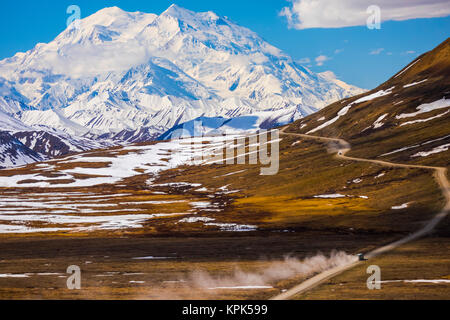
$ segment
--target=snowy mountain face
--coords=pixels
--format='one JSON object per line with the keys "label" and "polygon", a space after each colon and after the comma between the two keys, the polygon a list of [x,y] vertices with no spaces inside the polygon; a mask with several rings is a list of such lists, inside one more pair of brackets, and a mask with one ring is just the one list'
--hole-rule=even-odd
{"label": "snowy mountain face", "polygon": [[0,132],[0,169],[9,167],[25,165],[26,164],[32,163],[37,161],[41,161],[45,159],[39,154],[28,148],[17,139],[13,137],[13,136],[6,132]]}
{"label": "snowy mountain face", "polygon": [[295,62],[288,56],[263,40],[253,32],[211,12],[197,13],[173,5],[160,15],[136,12],[128,13],[116,7],[104,9],[80,21],[78,29],[73,24],[49,44],[37,44],[34,49],[0,61],[0,111],[17,120],[27,127],[44,126],[70,135],[92,139],[106,138],[118,141],[139,141],[155,138],[172,127],[202,116],[231,118],[251,115],[270,118],[273,113],[289,122],[310,114],[334,101],[361,93],[361,89],[346,84],[328,75],[315,74]]}
{"label": "snowy mountain face", "polygon": [[94,149],[99,149],[114,146],[113,142],[106,140],[94,140],[82,137],[76,137],[60,131],[48,129],[40,131],[36,130],[32,131],[21,131],[12,133],[13,136],[26,146],[35,152],[46,158],[50,158],[62,156],[74,153],[86,151]]}

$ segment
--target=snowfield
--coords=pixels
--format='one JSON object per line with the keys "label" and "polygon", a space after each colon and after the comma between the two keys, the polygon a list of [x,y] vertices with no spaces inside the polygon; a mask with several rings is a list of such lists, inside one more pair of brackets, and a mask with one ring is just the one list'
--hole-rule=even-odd
{"label": "snowfield", "polygon": [[[203,164],[216,149],[210,146],[221,147],[232,144],[238,136],[214,136],[179,139],[152,144],[117,148],[98,156],[89,152],[46,162],[24,169],[31,172],[22,174],[5,174],[0,177],[0,187],[25,189],[30,187],[47,188],[58,188],[57,192],[32,192],[25,196],[17,191],[5,192],[0,198],[0,234],[53,233],[72,233],[139,229],[143,228],[145,223],[155,219],[185,216],[179,223],[190,223],[201,222],[208,227],[215,227],[222,232],[245,232],[257,230],[257,226],[215,222],[215,218],[194,216],[200,213],[214,213],[223,211],[221,203],[208,200],[211,195],[204,195],[201,199],[175,199],[170,195],[165,199],[155,194],[164,195],[168,194],[151,190],[161,188],[178,188],[199,189],[203,184],[187,182],[178,182],[158,184],[153,182],[161,171],[188,164]],[[119,193],[115,192],[105,193],[80,192],[72,191],[73,187],[119,186],[123,179],[130,178],[139,175],[151,175],[150,179],[146,176],[149,195],[142,197],[131,192]],[[239,190],[229,190],[229,184],[210,191],[215,195],[225,195],[239,192]],[[161,212],[158,206],[167,210]],[[47,172],[52,175],[47,176],[42,172]]]}
{"label": "snowfield", "polygon": [[[119,151],[127,151],[127,154],[108,157],[93,157],[82,154],[62,159],[58,163],[66,164],[89,163],[102,163],[105,167],[100,168],[96,167],[78,167],[71,169],[56,171],[62,175],[57,178],[50,178],[37,174],[16,175],[8,177],[4,176],[0,176],[0,187],[41,187],[45,188],[58,187],[87,187],[105,184],[117,184],[123,179],[142,174],[156,174],[161,171],[188,164],[199,164],[203,163],[203,157],[215,150],[208,145],[203,145],[202,142],[207,141],[220,144],[226,143],[226,141],[231,141],[238,136],[218,136],[216,137],[201,137],[185,139],[180,139],[144,146],[131,146],[120,149]],[[93,177],[92,178],[80,179],[73,178],[77,174],[81,174]],[[57,182],[63,180],[68,180],[71,182]],[[47,163],[51,169],[51,161]],[[192,185],[199,187],[202,185]],[[175,185],[179,186],[180,182]]]}

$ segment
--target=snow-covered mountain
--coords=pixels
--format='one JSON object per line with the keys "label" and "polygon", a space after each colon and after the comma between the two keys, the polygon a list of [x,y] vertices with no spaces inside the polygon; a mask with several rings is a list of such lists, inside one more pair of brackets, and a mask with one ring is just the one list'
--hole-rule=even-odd
{"label": "snow-covered mountain", "polygon": [[10,94],[2,94],[10,101],[2,101],[1,106],[4,111],[21,112],[20,119],[27,125],[43,124],[72,133],[83,134],[89,131],[101,133],[151,126],[171,127],[178,122],[192,119],[200,115],[220,115],[232,117],[264,110],[291,109],[300,117],[343,97],[362,92],[355,87],[340,85],[326,77],[311,72],[249,30],[211,12],[197,14],[174,5],[160,15],[125,12],[116,7],[104,9],[81,21],[80,28],[70,27],[48,44],[38,44],[34,49],[0,62],[0,73],[2,77],[2,90]]}
{"label": "snow-covered mountain", "polygon": [[180,124],[173,127],[157,138],[160,140],[168,140],[183,137],[196,137],[216,135],[229,135],[249,133],[257,131],[259,129],[268,129],[284,125],[293,121],[291,115],[283,110],[276,111],[255,113],[251,115],[234,117],[235,118],[213,117],[200,117]]}
{"label": "snow-covered mountain", "polygon": [[139,141],[155,138],[176,125],[202,116],[231,118],[252,115],[265,118],[258,121],[265,124],[273,113],[281,114],[289,122],[310,114],[335,101],[361,93],[361,89],[346,84],[327,74],[316,74],[298,64],[286,54],[266,42],[254,32],[212,12],[196,13],[173,5],[160,15],[137,12],[129,13],[115,7],[104,9],[70,26],[50,43],[37,45],[31,50],[0,61],[0,110],[28,127],[45,126],[71,135],[93,139],[105,138],[120,141]]}
{"label": "snow-covered mountain", "polygon": [[43,128],[43,130],[38,130],[38,128],[34,128],[31,132],[30,130],[24,131],[18,131],[10,134],[13,136],[26,146],[35,152],[46,158],[50,158],[67,155],[68,154],[114,146],[115,142],[104,139],[99,139],[95,140],[84,137],[73,136],[61,131],[49,128]]}
{"label": "snow-covered mountain", "polygon": [[0,132],[0,169],[10,167],[19,166],[35,162],[44,160],[45,158],[40,155],[27,147],[14,137],[7,132]]}

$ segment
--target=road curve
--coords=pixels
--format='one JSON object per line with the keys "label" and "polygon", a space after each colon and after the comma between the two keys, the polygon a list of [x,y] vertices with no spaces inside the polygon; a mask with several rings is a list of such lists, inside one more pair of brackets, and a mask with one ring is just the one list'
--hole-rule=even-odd
{"label": "road curve", "polygon": [[[421,229],[399,240],[371,251],[364,256],[368,259],[374,258],[379,255],[390,251],[402,245],[422,237],[429,233],[447,216],[450,211],[450,184],[447,178],[447,169],[444,167],[436,167],[430,166],[402,164],[379,160],[375,160],[360,158],[345,156],[351,149],[350,144],[345,140],[337,138],[331,138],[292,133],[286,133],[287,126],[281,130],[281,134],[322,141],[327,142],[333,142],[338,144],[338,148],[336,158],[344,160],[373,163],[381,166],[407,168],[425,169],[434,171],[433,176],[439,185],[446,199],[446,206],[437,214]],[[285,292],[270,299],[272,300],[288,300],[294,296],[308,291],[322,283],[362,263],[359,261],[354,261],[345,265],[336,267],[325,271],[307,280]]]}

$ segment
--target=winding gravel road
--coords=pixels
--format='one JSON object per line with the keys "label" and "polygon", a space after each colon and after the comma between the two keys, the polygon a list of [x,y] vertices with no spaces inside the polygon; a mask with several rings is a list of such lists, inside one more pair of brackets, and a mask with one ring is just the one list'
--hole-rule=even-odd
{"label": "winding gravel road", "polygon": [[[450,184],[447,178],[447,169],[444,167],[439,167],[416,165],[402,164],[379,160],[375,160],[360,158],[345,156],[351,149],[350,144],[345,140],[337,138],[331,138],[292,133],[286,133],[287,126],[281,130],[281,134],[322,141],[327,142],[333,142],[337,144],[337,151],[336,158],[346,160],[372,163],[388,167],[413,168],[426,169],[432,171],[435,179],[438,183],[446,199],[446,206],[437,214],[421,229],[397,241],[382,247],[376,249],[364,255],[367,259],[371,259],[379,255],[390,251],[400,246],[424,236],[431,232],[450,212]],[[270,299],[272,300],[287,300],[299,294],[303,293],[336,276],[364,262],[359,261],[355,261],[348,264],[327,270],[307,280],[287,291]]]}

